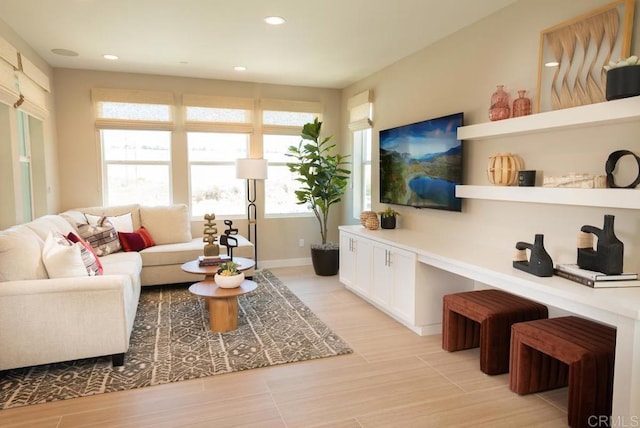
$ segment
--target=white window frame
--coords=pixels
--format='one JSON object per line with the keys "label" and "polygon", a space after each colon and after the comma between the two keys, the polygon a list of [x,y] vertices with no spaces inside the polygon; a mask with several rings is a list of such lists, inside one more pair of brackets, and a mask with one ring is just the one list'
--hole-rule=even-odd
{"label": "white window frame", "polygon": [[[251,148],[255,143],[254,135],[255,107],[255,100],[250,98],[230,97],[215,96],[192,94],[183,94],[182,99],[184,123],[187,134],[187,159],[188,157],[188,133],[193,132],[227,134],[243,134],[248,136],[245,157],[249,157]],[[244,110],[246,115],[246,121],[227,122],[219,121],[189,120],[188,109],[191,107],[206,108],[228,110]],[[199,217],[193,214],[192,194],[193,188],[191,174],[191,165],[227,166],[226,167],[235,165],[235,160],[213,161],[201,161],[188,159],[188,193],[191,218]],[[237,219],[246,218],[246,206],[241,213],[224,214],[224,218]],[[243,182],[241,189],[243,202],[247,200],[246,187]]]}
{"label": "white window frame", "polygon": [[[101,130],[136,130],[143,131],[150,130],[170,132],[170,144],[173,145],[174,115],[174,108],[175,102],[173,93],[168,92],[116,89],[94,88],[91,93],[95,111],[98,140],[100,144],[102,175],[102,196],[103,204],[107,205],[109,200],[108,187],[108,165],[166,165],[168,170],[169,195],[168,203],[173,203],[173,188],[172,183],[173,171],[171,154],[167,161],[133,160],[107,160],[104,153],[104,146]],[[102,104],[110,102],[130,104],[161,105],[168,107],[168,115],[167,120],[147,120],[111,118],[102,116]]]}

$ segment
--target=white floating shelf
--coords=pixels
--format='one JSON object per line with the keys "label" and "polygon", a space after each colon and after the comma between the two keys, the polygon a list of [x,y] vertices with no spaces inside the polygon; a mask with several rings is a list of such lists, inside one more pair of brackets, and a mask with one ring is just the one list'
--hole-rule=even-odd
{"label": "white floating shelf", "polygon": [[582,206],[634,209],[640,209],[640,190],[634,189],[592,189],[570,188],[522,187],[495,186],[459,185],[456,188],[456,196],[460,198],[506,201]]}
{"label": "white floating shelf", "polygon": [[477,140],[502,136],[507,136],[528,133],[544,132],[581,126],[580,127],[629,121],[640,118],[640,96],[622,99],[553,111],[497,121],[459,127],[457,135],[459,140]]}

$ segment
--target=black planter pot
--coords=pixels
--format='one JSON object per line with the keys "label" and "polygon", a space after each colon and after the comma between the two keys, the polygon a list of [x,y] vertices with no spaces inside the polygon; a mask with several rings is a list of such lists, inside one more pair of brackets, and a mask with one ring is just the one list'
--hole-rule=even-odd
{"label": "black planter pot", "polygon": [[316,275],[323,276],[332,276],[337,274],[339,270],[339,248],[331,248],[327,249],[321,248],[311,248],[311,255],[313,267]]}
{"label": "black planter pot", "polygon": [[381,216],[381,228],[384,229],[395,229],[396,225],[396,218],[395,216],[391,216],[387,217]]}

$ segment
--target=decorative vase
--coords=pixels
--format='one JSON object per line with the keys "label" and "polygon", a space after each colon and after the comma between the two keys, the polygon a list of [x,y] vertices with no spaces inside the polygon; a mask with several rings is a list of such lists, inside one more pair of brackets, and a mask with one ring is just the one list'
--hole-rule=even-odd
{"label": "decorative vase", "polygon": [[395,229],[396,225],[396,217],[395,215],[393,216],[381,216],[380,221],[380,227],[383,229]]}
{"label": "decorative vase", "polygon": [[[624,245],[616,236],[614,230],[614,215],[604,215],[604,224],[602,229],[592,226],[586,225],[582,226],[578,242],[577,257],[577,263],[580,268],[600,272],[609,275],[617,275],[623,273],[623,267]],[[593,247],[593,235],[597,236],[597,242],[595,250]]]}
{"label": "decorative vase", "polygon": [[531,114],[531,100],[525,96],[527,90],[518,90],[518,97],[513,103],[513,117],[517,117],[529,115]]}
{"label": "decorative vase", "polygon": [[606,76],[606,98],[608,101],[618,99],[640,95],[640,65],[629,65],[620,67],[613,68],[607,71]]}
{"label": "decorative vase", "polygon": [[221,288],[236,288],[241,285],[245,278],[243,271],[235,275],[227,276],[215,274],[214,278],[214,282]]}
{"label": "decorative vase", "polygon": [[362,211],[360,215],[360,221],[362,226],[366,227],[366,220],[371,217],[376,217],[377,219],[377,214],[373,211]]}
{"label": "decorative vase", "polygon": [[377,230],[379,227],[379,222],[378,217],[376,213],[372,211],[366,211],[361,214],[361,224],[366,228],[372,230]]}
{"label": "decorative vase", "polygon": [[487,170],[487,175],[490,183],[497,185],[508,186],[515,184],[518,180],[518,174],[520,170],[524,169],[524,163],[520,157],[514,154],[508,153],[499,153],[490,157],[489,160]]}
{"label": "decorative vase", "polygon": [[497,90],[492,94],[491,98],[491,102],[489,112],[489,119],[492,121],[502,120],[510,117],[510,102],[508,93],[504,91],[504,85],[497,85]]}

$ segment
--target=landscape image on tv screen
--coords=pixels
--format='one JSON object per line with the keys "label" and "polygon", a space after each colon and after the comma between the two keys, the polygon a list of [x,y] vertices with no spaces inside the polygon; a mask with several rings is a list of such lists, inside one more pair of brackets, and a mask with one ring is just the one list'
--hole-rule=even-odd
{"label": "landscape image on tv screen", "polygon": [[455,197],[455,186],[462,183],[462,142],[457,139],[457,129],[463,123],[463,112],[380,131],[379,145],[380,149],[380,202],[400,205],[456,211],[461,211],[461,200]]}

